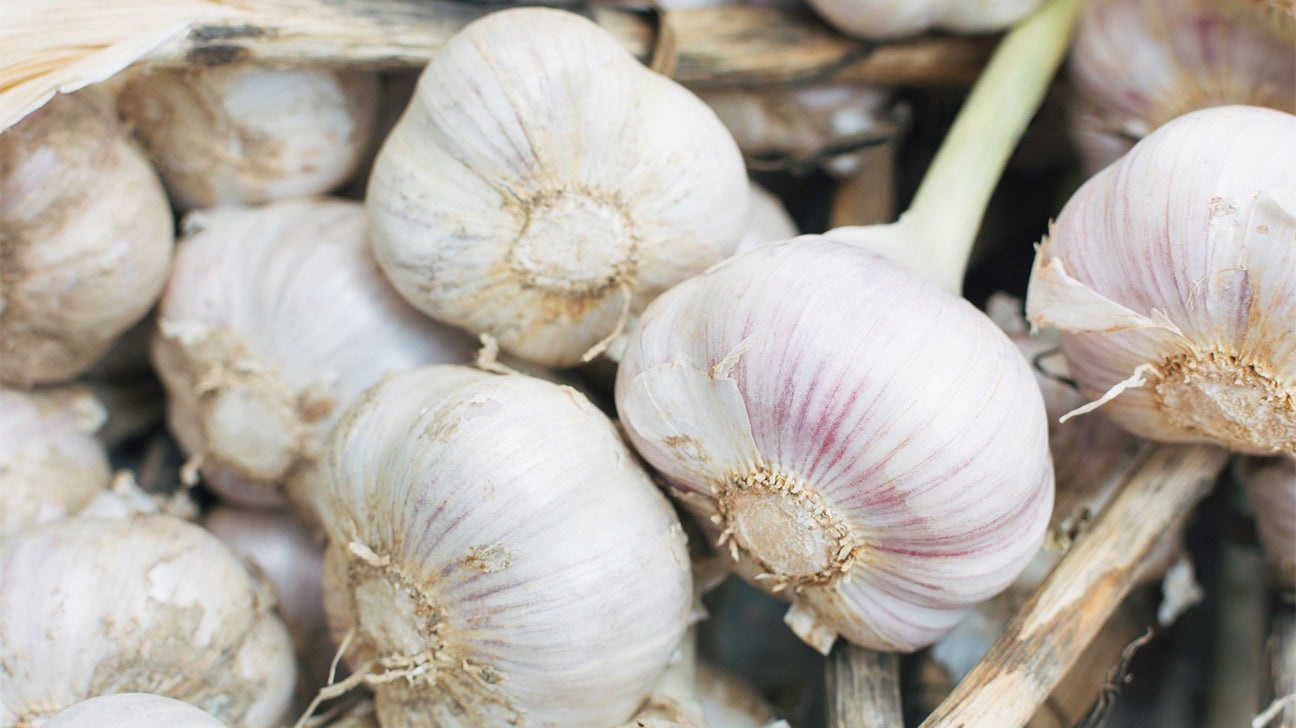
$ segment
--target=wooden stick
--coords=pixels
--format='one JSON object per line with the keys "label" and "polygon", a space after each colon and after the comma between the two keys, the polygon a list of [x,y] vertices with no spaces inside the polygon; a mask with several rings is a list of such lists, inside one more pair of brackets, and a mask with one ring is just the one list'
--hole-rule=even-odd
{"label": "wooden stick", "polygon": [[1025,725],[1105,623],[1132,586],[1137,569],[1161,535],[1185,517],[1205,494],[1229,458],[1225,451],[1208,445],[1177,446],[1163,445],[1152,450],[1099,517],[1091,530],[1077,541],[1046,580],[1012,620],[990,651],[925,722],[921,728],[1009,728]]}
{"label": "wooden stick", "polygon": [[903,727],[899,678],[899,660],[896,654],[872,651],[848,643],[843,640],[838,642],[827,661],[826,686],[828,695],[827,716],[827,728],[899,728]]}

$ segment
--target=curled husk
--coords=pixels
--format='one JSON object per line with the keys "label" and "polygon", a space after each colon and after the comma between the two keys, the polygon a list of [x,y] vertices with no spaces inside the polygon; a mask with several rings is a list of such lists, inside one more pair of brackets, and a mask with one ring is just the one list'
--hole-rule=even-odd
{"label": "curled husk", "polygon": [[360,392],[387,373],[429,363],[469,361],[475,344],[466,334],[432,322],[413,310],[391,289],[373,259],[365,238],[364,210],[361,203],[323,198],[281,201],[257,208],[219,208],[189,214],[173,273],[159,309],[153,357],[168,394],[168,423],[187,454],[201,457],[204,477],[223,494],[249,506],[275,505],[286,494],[309,521],[319,474],[316,465],[321,443],[343,410]]}
{"label": "curled husk", "polygon": [[89,91],[70,96],[59,96],[0,135],[0,307],[0,381],[22,384],[66,383],[92,366],[124,331],[144,317],[162,291],[170,264],[173,241],[173,218],[164,191],[150,163],[101,97]]}
{"label": "curled husk", "polygon": [[378,83],[376,74],[308,68],[277,69],[241,64],[170,69],[147,68],[130,76],[117,99],[123,117],[134,124],[179,210],[226,204],[260,203],[329,192],[345,181],[355,170],[368,150],[378,107]]}
{"label": "curled husk", "polygon": [[371,388],[338,425],[329,444],[329,477],[322,508],[330,539],[324,575],[326,607],[337,640],[354,631],[346,657],[356,675],[370,675],[382,726],[609,726],[627,720],[645,698],[684,634],[693,599],[683,528],[608,419],[575,390],[522,375],[495,375],[464,367],[437,366],[396,375]]}
{"label": "curled husk", "polygon": [[1171,121],[1142,140],[1126,156],[1085,183],[1067,203],[1036,255],[1027,297],[1028,317],[1034,325],[1057,327],[1068,370],[1084,395],[1119,425],[1141,437],[1165,442],[1212,442],[1248,454],[1296,454],[1296,339],[1290,336],[1290,322],[1296,319],[1296,256],[1292,256],[1296,212],[1296,116],[1265,108],[1232,106],[1200,110]]}
{"label": "curled husk", "polygon": [[1276,582],[1285,589],[1296,589],[1296,461],[1290,458],[1241,457],[1235,462],[1233,472],[1235,479],[1245,488],[1255,516],[1259,538],[1268,558],[1271,571]]}
{"label": "curled husk", "polygon": [[471,23],[445,44],[421,76],[415,98],[379,153],[367,194],[373,244],[385,272],[406,299],[432,317],[495,338],[505,352],[548,366],[571,366],[619,332],[624,323],[660,292],[728,255],[738,243],[746,217],[748,185],[740,152],[714,113],[682,86],[641,66],[610,34],[580,16],[560,10],[532,7],[503,10]]}
{"label": "curled husk", "polygon": [[1022,18],[1040,4],[1041,0],[980,0],[972,3],[967,0],[810,0],[811,7],[830,23],[845,33],[871,39],[890,39],[915,35],[931,29],[952,31],[958,33],[986,33],[1006,29]]}
{"label": "curled husk", "polygon": [[165,515],[129,512],[117,517],[79,515],[29,530],[0,543],[0,594],[23,596],[0,600],[0,727],[40,726],[54,714],[88,697],[121,692],[149,692],[185,700],[227,723],[248,728],[272,728],[285,716],[296,675],[289,635],[240,563],[218,540],[196,525]]}
{"label": "curled husk", "polygon": [[1083,8],[1067,65],[1078,98],[1069,106],[1072,131],[1089,174],[1093,174],[1125,153],[1137,140],[1172,118],[1209,106],[1244,104],[1296,112],[1296,65],[1292,43],[1249,23],[1239,21],[1217,0],[1088,0]]}
{"label": "curled husk", "polygon": [[106,420],[106,413],[98,401],[84,388],[72,386],[54,389],[25,392],[0,387],[0,540],[25,529],[75,513],[108,485],[111,475],[106,451],[93,435]]}
{"label": "curled husk", "polygon": [[93,697],[82,701],[60,712],[46,724],[46,728],[226,728],[225,724],[208,713],[186,702],[154,694],[133,692]]}
{"label": "curled husk", "polygon": [[1035,553],[1043,537],[1054,495],[1043,404],[1028,367],[1007,337],[973,306],[872,253],[825,238],[807,236],[750,250],[675,288],[654,302],[631,333],[616,383],[617,410],[636,449],[666,477],[671,491],[731,554],[737,574],[793,603],[785,621],[804,641],[826,654],[837,636],[873,649],[910,651],[934,641],[973,605],[1005,588]]}

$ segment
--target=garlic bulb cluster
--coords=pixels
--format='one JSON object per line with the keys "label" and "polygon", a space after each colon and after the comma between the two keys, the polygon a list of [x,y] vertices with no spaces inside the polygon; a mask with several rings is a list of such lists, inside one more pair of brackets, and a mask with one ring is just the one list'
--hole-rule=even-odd
{"label": "garlic bulb cluster", "polygon": [[290,699],[295,673],[289,636],[236,558],[216,539],[199,527],[168,516],[141,513],[110,518],[81,515],[40,526],[0,542],[0,593],[12,598],[0,599],[0,726],[11,728],[40,725],[52,715],[88,697],[121,692],[151,692],[191,702],[224,722],[248,728],[279,726]]}
{"label": "garlic bulb cluster", "polygon": [[23,392],[0,387],[0,539],[31,527],[75,513],[109,484],[110,472],[107,453],[93,435],[106,420],[106,412],[89,392],[79,386]]}
{"label": "garlic bulb cluster", "polygon": [[643,67],[615,38],[592,22],[566,11],[528,6],[496,12],[468,25],[440,49],[421,77],[415,99],[378,154],[367,196],[374,250],[387,275],[408,301],[434,318],[496,338],[504,351],[547,366],[574,366],[618,333],[626,321],[660,292],[728,255],[738,242],[746,217],[748,184],[741,155],[726,129],[706,106],[680,85]]}
{"label": "garlic bulb cluster", "polygon": [[1296,460],[1284,458],[1241,457],[1234,463],[1233,476],[1245,488],[1255,516],[1259,539],[1269,559],[1271,569],[1278,584],[1287,589],[1296,589]]}
{"label": "garlic bulb cluster", "polygon": [[378,106],[378,83],[376,74],[307,68],[276,69],[240,64],[172,69],[146,68],[129,77],[117,100],[123,116],[134,125],[161,174],[178,209],[188,209],[238,203],[258,203],[328,192],[343,183],[356,169],[368,151]]}
{"label": "garlic bulb cluster", "polygon": [[0,381],[23,384],[65,383],[86,370],[107,351],[117,336],[143,317],[161,293],[169,269],[173,239],[173,217],[157,174],[103,99],[90,91],[56,98],[0,135],[0,321]]}
{"label": "garlic bulb cluster", "polygon": [[90,698],[80,702],[60,712],[45,724],[45,728],[226,728],[225,724],[211,715],[188,703],[168,697],[146,693],[120,693]]}
{"label": "garlic bulb cluster", "polygon": [[437,366],[402,373],[372,387],[337,426],[329,444],[329,476],[321,507],[331,542],[325,560],[325,604],[337,640],[353,635],[345,655],[356,676],[369,676],[382,726],[611,726],[628,719],[647,695],[684,634],[692,602],[689,564],[681,524],[606,417],[576,391],[523,375],[495,375],[465,367]]}
{"label": "garlic bulb cluster", "polygon": [[389,372],[429,363],[469,361],[475,344],[467,335],[428,320],[412,309],[388,285],[366,245],[364,208],[360,203],[322,198],[280,201],[258,208],[221,208],[189,214],[171,278],[159,309],[153,357],[168,394],[168,418],[171,429],[186,452],[201,458],[204,476],[221,492],[247,505],[273,505],[287,493],[308,519],[318,474],[315,464],[323,439],[344,408],[365,388]]}
{"label": "garlic bulb cluster", "polygon": [[1057,328],[1069,371],[1085,396],[1122,427],[1144,438],[1172,442],[1214,442],[1243,453],[1296,455],[1296,343],[1289,334],[1296,312],[1296,259],[1291,252],[1296,219],[1296,116],[1265,108],[1234,106],[1198,110],[1169,122],[1139,142],[1126,156],[1085,183],[1067,203],[1037,254],[1028,289],[1027,314],[1034,326]]}
{"label": "garlic bulb cluster", "polygon": [[961,33],[982,33],[1003,30],[1019,20],[1040,4],[1040,0],[810,0],[810,4],[824,19],[845,33],[871,39],[891,39],[915,35],[928,30],[943,30]]}
{"label": "garlic bulb cluster", "polygon": [[1089,0],[1082,12],[1068,66],[1078,98],[1071,106],[1072,132],[1090,175],[1124,154],[1140,138],[1170,119],[1203,107],[1236,104],[1264,106],[1296,113],[1296,70],[1291,41],[1278,38],[1261,27],[1238,18],[1218,0]]}
{"label": "garlic bulb cluster", "polygon": [[652,303],[631,333],[615,386],[618,411],[636,449],[667,478],[671,491],[733,556],[735,571],[756,585],[792,601],[786,622],[806,642],[826,654],[838,635],[864,647],[909,651],[927,645],[958,621],[967,608],[1005,588],[1033,556],[1043,539],[1054,494],[1043,404],[1027,364],[1004,334],[971,305],[873,253],[825,238],[806,236],[745,252],[674,288]]}

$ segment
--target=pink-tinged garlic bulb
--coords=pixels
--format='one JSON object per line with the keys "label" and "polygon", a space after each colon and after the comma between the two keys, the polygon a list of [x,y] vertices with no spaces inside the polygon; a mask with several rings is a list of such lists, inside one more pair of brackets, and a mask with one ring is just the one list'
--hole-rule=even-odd
{"label": "pink-tinged garlic bulb", "polygon": [[1289,333],[1296,316],[1296,256],[1292,255],[1296,220],[1296,116],[1265,108],[1233,106],[1204,109],[1171,121],[1142,140],[1126,156],[1085,183],[1067,203],[1038,252],[1029,285],[1027,311],[1033,325],[1057,327],[1070,374],[1091,403],[1077,413],[1097,406],[1119,425],[1144,438],[1170,442],[1213,442],[1243,453],[1296,455],[1296,341]]}
{"label": "pink-tinged garlic bulb", "polygon": [[281,201],[257,208],[221,208],[189,214],[171,279],[159,309],[159,329],[154,341],[154,361],[168,393],[168,418],[171,429],[186,452],[201,458],[204,476],[222,493],[246,505],[274,505],[286,494],[309,516],[318,474],[315,464],[323,438],[346,406],[365,388],[387,373],[429,363],[470,361],[475,342],[464,333],[430,321],[408,306],[385,281],[366,243],[364,209],[360,203],[321,198]]}
{"label": "pink-tinged garlic bulb", "polygon": [[151,165],[103,100],[90,91],[70,96],[59,96],[0,135],[0,301],[0,381],[22,384],[66,383],[92,366],[111,346],[116,337],[142,318],[160,295],[169,270],[173,243],[173,218],[164,191]]}
{"label": "pink-tinged garlic bulb", "polygon": [[45,728],[226,728],[225,724],[208,713],[188,703],[168,697],[146,693],[120,693],[90,698],[82,701],[60,712],[45,724]]}
{"label": "pink-tinged garlic bulb", "polygon": [[1240,20],[1218,0],[1088,0],[1082,12],[1068,65],[1078,98],[1070,107],[1073,132],[1089,174],[1093,174],[1125,153],[1137,140],[1172,118],[1209,106],[1244,104],[1296,112],[1296,52],[1290,40],[1280,39],[1263,28]]}
{"label": "pink-tinged garlic bulb", "polygon": [[575,390],[522,375],[496,375],[465,367],[436,366],[399,374],[371,388],[338,425],[329,443],[329,478],[321,504],[331,544],[325,558],[325,605],[337,640],[353,634],[346,657],[356,675],[368,675],[382,726],[612,726],[629,718],[644,700],[684,634],[692,603],[690,569],[682,526],[607,417]]}
{"label": "pink-tinged garlic bulb", "polygon": [[1043,538],[1054,497],[1043,404],[1027,364],[1004,334],[970,304],[871,252],[821,237],[806,236],[746,252],[671,290],[652,304],[632,332],[618,375],[615,397],[622,422],[639,452],[668,479],[672,492],[734,557],[733,569],[752,583],[793,602],[785,621],[804,641],[826,654],[839,634],[859,646],[904,652],[927,645],[956,623],[968,607],[1006,588],[1035,553]]}
{"label": "pink-tinged garlic bulb", "polygon": [[379,153],[367,195],[373,244],[385,272],[408,301],[434,318],[496,338],[504,351],[546,366],[571,366],[591,357],[657,294],[733,252],[746,220],[748,184],[740,152],[716,115],[682,86],[645,68],[609,33],[579,15],[554,9],[530,7],[504,10],[473,22],[448,41],[424,71],[415,98]]}
{"label": "pink-tinged garlic bulb", "polygon": [[351,176],[368,150],[378,108],[378,83],[376,74],[305,68],[281,69],[242,64],[177,69],[144,69],[130,77],[117,100],[123,117],[134,124],[178,208],[183,210],[225,204],[257,203],[330,192]]}
{"label": "pink-tinged garlic bulb", "polygon": [[750,188],[748,222],[735,252],[736,254],[767,243],[784,241],[796,236],[798,231],[795,223],[781,202],[777,197],[752,181]]}
{"label": "pink-tinged garlic bulb", "polygon": [[296,674],[290,637],[239,561],[218,540],[196,525],[161,514],[127,513],[120,517],[75,516],[29,530],[0,543],[0,648],[0,727],[13,728],[42,725],[54,714],[86,698],[120,692],[150,692],[187,701],[231,725],[266,728],[280,725],[289,703]]}
{"label": "pink-tinged garlic bulb", "polygon": [[1296,588],[1296,460],[1284,457],[1276,458],[1242,457],[1235,462],[1233,472],[1235,479],[1245,488],[1255,516],[1259,538],[1269,559],[1270,567],[1277,583],[1287,589]]}
{"label": "pink-tinged garlic bulb", "polygon": [[25,392],[0,387],[0,539],[37,525],[65,517],[76,512],[109,484],[111,473],[105,448],[93,436],[108,416],[100,404],[85,388],[71,387]]}
{"label": "pink-tinged garlic bulb", "polygon": [[810,0],[810,5],[827,21],[845,33],[871,39],[890,39],[916,35],[928,30],[944,30],[959,33],[982,33],[999,31],[1009,27],[1039,5],[1042,0]]}

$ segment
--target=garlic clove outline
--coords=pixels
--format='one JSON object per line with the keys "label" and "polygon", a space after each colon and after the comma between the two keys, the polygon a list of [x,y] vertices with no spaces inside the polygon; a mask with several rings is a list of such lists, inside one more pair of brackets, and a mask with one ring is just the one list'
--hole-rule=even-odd
{"label": "garlic clove outline", "polygon": [[810,5],[828,22],[845,33],[875,40],[892,39],[916,35],[928,30],[936,29],[968,34],[993,32],[1007,28],[1037,7],[1042,0],[980,0],[976,2],[965,0],[810,0]]}
{"label": "garlic clove outline", "polygon": [[226,728],[225,724],[211,715],[188,703],[168,697],[146,693],[121,693],[89,698],[61,711],[45,724],[45,728]]}

